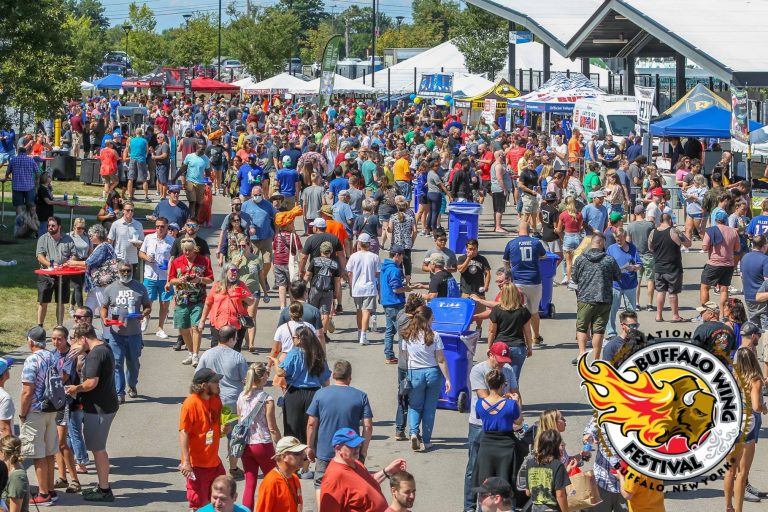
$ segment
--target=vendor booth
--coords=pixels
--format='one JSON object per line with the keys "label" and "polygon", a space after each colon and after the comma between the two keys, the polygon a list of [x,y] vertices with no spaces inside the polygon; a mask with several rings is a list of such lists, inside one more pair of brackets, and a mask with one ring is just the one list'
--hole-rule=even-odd
{"label": "vendor booth", "polygon": [[510,102],[510,108],[514,110],[522,110],[528,112],[571,114],[573,110],[576,100],[583,98],[592,98],[606,93],[598,87],[590,80],[580,73],[571,73],[570,77],[563,73],[556,73],[538,89],[525,95],[519,97]]}
{"label": "vendor booth", "polygon": [[110,74],[93,82],[94,87],[97,89],[118,89],[122,88],[122,84],[124,80],[123,76],[115,74]]}
{"label": "vendor booth", "polygon": [[505,79],[500,79],[488,89],[474,96],[468,97],[454,97],[454,104],[455,108],[464,110],[466,115],[465,120],[470,125],[474,124],[483,116],[489,124],[494,120],[506,113],[509,102],[520,96],[520,92],[515,88]]}
{"label": "vendor booth", "polygon": [[161,67],[157,67],[155,70],[140,77],[133,77],[124,79],[122,83],[122,88],[162,88],[165,76],[165,72]]}
{"label": "vendor booth", "polygon": [[288,73],[282,73],[261,81],[249,84],[242,88],[243,93],[252,95],[259,94],[257,95],[290,94],[290,90],[298,90],[306,87],[307,82]]}

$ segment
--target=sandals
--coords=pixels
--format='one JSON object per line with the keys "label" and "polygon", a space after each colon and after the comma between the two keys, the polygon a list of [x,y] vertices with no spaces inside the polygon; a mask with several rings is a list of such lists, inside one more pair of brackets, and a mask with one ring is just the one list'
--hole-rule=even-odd
{"label": "sandals", "polygon": [[239,478],[244,476],[244,474],[243,470],[237,467],[236,467],[229,470],[230,475],[234,478]]}
{"label": "sandals", "polygon": [[60,478],[62,477],[58,477],[55,482],[54,485],[54,489],[64,489],[68,487],[69,485],[68,481],[65,479]]}
{"label": "sandals", "polygon": [[89,472],[85,464],[76,464],[76,473],[79,474],[89,474]]}
{"label": "sandals", "polygon": [[68,493],[80,493],[82,489],[79,481],[72,481],[66,489],[65,492]]}

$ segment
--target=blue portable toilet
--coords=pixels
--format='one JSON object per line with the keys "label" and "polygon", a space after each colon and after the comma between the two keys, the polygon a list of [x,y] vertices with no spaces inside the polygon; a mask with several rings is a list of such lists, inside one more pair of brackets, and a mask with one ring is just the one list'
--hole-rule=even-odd
{"label": "blue portable toilet", "polygon": [[542,318],[554,318],[555,314],[555,305],[552,303],[554,282],[557,266],[560,260],[559,256],[555,253],[547,252],[546,257],[539,260],[539,266],[542,283],[542,293],[539,306],[539,313]]}
{"label": "blue portable toilet", "polygon": [[482,205],[477,203],[465,202],[453,202],[448,205],[449,215],[449,219],[448,248],[452,250],[457,254],[464,254],[466,251],[466,244],[467,240],[478,237],[479,227],[479,216],[482,211]]}
{"label": "blue portable toilet", "polygon": [[438,408],[466,412],[470,397],[469,374],[478,337],[478,333],[467,330],[471,324],[475,308],[475,304],[472,299],[452,298],[433,298],[428,305],[433,313],[433,330],[439,334],[444,346],[444,354],[451,378],[452,388],[449,394],[442,390],[438,402]]}

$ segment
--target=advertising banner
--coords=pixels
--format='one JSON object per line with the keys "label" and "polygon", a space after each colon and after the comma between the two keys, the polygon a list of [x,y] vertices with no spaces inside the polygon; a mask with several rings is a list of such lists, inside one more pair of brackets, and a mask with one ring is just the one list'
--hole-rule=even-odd
{"label": "advertising banner", "polygon": [[649,130],[650,122],[652,115],[655,97],[655,87],[645,87],[635,85],[635,95],[637,110],[637,122],[639,130],[647,131]]}
{"label": "advertising banner", "polygon": [[332,36],[327,43],[324,50],[321,67],[321,73],[319,89],[320,106],[330,103],[330,98],[333,93],[336,66],[338,61],[342,36],[337,34]]}
{"label": "advertising banner", "polygon": [[747,145],[749,139],[748,104],[747,92],[745,88],[739,88],[731,86],[732,95],[731,108],[732,112],[731,121],[731,137]]}

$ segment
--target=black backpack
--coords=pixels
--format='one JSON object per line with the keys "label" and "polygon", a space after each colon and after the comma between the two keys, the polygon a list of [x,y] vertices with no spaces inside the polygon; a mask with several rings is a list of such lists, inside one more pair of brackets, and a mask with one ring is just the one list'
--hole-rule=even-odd
{"label": "black backpack", "polygon": [[67,397],[61,377],[55,363],[47,364],[47,367],[45,371],[44,388],[42,408],[42,412],[56,412],[63,409],[67,401]]}

